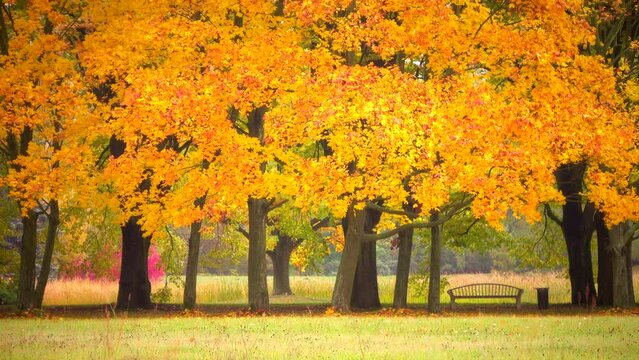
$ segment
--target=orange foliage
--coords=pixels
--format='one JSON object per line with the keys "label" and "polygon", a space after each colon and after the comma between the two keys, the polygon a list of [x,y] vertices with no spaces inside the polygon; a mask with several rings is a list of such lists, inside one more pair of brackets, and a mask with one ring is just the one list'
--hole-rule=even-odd
{"label": "orange foliage", "polygon": [[[588,159],[589,198],[605,209],[611,223],[639,218],[638,196],[628,185],[633,165],[637,163],[637,133],[616,90],[613,73],[600,58],[580,54],[579,45],[593,40],[593,30],[586,24],[580,0],[511,1],[491,7],[477,0],[286,1],[283,14],[277,13],[277,1],[204,0],[184,3],[162,0],[152,3],[121,1],[89,2],[81,17],[95,29],[78,47],[72,47],[57,34],[42,34],[37,14],[47,13],[58,24],[67,21],[44,1],[29,2],[30,15],[17,19],[9,57],[2,57],[2,137],[28,126],[38,129],[40,138],[62,137],[72,148],[54,153],[45,141],[34,142],[29,157],[16,160],[21,169],[2,180],[28,209],[34,205],[28,198],[77,196],[77,188],[110,189],[99,193],[104,202],[119,206],[113,195],[126,200],[122,218],[141,213],[146,231],[153,232],[167,224],[182,226],[204,218],[220,219],[243,208],[247,198],[289,198],[303,210],[327,203],[340,218],[350,205],[383,198],[386,206],[400,208],[409,195],[418,203],[423,214],[446,205],[456,193],[473,195],[472,212],[497,227],[509,209],[531,221],[538,220],[541,203],[565,201],[555,187],[554,171],[562,164]],[[98,178],[90,172],[96,156],[90,146],[114,135],[127,143],[125,155],[109,161]],[[259,108],[266,108],[263,141],[248,135],[247,115]],[[115,95],[108,104],[97,104],[83,83],[108,84]],[[157,147],[170,136],[186,146],[177,151]],[[138,192],[138,184],[150,175],[150,191]],[[194,200],[208,194],[203,209],[195,208]],[[53,121],[63,121],[63,131],[56,131]],[[51,170],[54,161],[61,161],[59,170]],[[77,71],[76,53],[84,71]],[[60,189],[49,188],[52,183],[65,185]]]}

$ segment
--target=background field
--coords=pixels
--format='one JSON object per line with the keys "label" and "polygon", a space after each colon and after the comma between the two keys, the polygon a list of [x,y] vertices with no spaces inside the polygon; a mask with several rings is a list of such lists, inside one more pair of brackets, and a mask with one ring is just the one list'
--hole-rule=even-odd
{"label": "background field", "polygon": [[524,316],[440,317],[380,317],[345,316],[333,317],[156,318],[57,320],[3,320],[0,329],[1,358],[82,359],[98,358],[113,359],[193,359],[210,358],[233,359],[341,358],[358,359],[460,359],[503,358],[514,359],[551,358],[622,359],[635,358],[639,351],[639,322],[636,317],[596,316],[547,317]]}
{"label": "background field", "polygon": [[[526,273],[501,273],[446,275],[450,288],[470,283],[493,282],[513,285],[524,289],[523,303],[537,303],[536,287],[548,287],[550,304],[570,303],[569,281],[562,272],[528,272]],[[54,280],[48,284],[44,302],[44,306],[59,305],[84,305],[113,303],[117,295],[117,282],[106,282],[83,280]],[[247,281],[245,276],[200,276],[198,280],[198,304],[244,304],[247,298]],[[293,276],[291,280],[291,286],[295,296],[272,297],[271,303],[289,303],[318,304],[330,302],[335,277],[311,276],[313,277]],[[383,304],[392,304],[394,281],[394,276],[379,276],[380,299]],[[426,297],[425,293],[419,297],[415,287],[410,287],[408,300],[410,304],[424,304]],[[169,303],[182,303],[182,289],[172,285]],[[639,267],[635,267],[634,274],[636,299],[639,299]],[[153,283],[153,292],[163,287],[164,283]],[[450,302],[447,294],[442,296],[442,303]],[[269,290],[273,280],[269,277]],[[502,302],[514,303],[513,299]],[[487,300],[491,302],[500,300]]]}

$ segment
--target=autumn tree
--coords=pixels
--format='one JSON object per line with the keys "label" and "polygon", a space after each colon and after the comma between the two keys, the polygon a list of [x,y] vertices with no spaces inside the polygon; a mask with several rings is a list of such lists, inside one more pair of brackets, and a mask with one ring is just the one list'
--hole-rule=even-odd
{"label": "autumn tree", "polygon": [[328,227],[330,219],[328,216],[321,218],[312,217],[307,214],[303,214],[289,205],[285,205],[270,213],[267,224],[270,234],[276,238],[275,244],[267,247],[266,253],[271,260],[273,271],[273,286],[272,295],[293,295],[290,285],[290,276],[291,256],[296,251],[296,265],[304,267],[315,260],[319,256],[326,255],[327,246],[325,240],[321,239],[318,233],[323,227]]}
{"label": "autumn tree", "polygon": [[[249,306],[255,310],[267,309],[268,293],[266,286],[266,213],[280,204],[293,187],[285,173],[290,167],[281,165],[295,160],[283,149],[273,147],[264,129],[265,115],[281,93],[287,91],[311,59],[299,45],[300,39],[287,18],[281,18],[281,6],[268,2],[245,2],[229,1],[179,5],[164,1],[151,8],[132,4],[98,4],[90,10],[97,29],[84,46],[83,59],[90,75],[103,82],[110,81],[115,95],[109,121],[104,126],[104,134],[115,134],[129,149],[105,167],[105,178],[125,201],[123,214],[138,216],[145,232],[151,236],[166,223],[178,226],[195,224],[206,216],[212,221],[223,218],[225,213],[237,211],[243,201],[248,211],[249,232]],[[174,137],[178,144],[188,144],[183,152],[165,151],[156,147],[169,136]],[[150,187],[141,191],[135,190],[142,179],[149,179]],[[206,201],[201,206],[195,201],[206,195]]]}
{"label": "autumn tree", "polygon": [[[565,201],[566,195],[553,186],[556,172],[562,167],[588,160],[589,197],[613,219],[623,211],[606,192],[623,186],[630,173],[627,148],[634,145],[634,133],[626,120],[611,71],[597,58],[583,55],[579,49],[594,39],[579,2],[523,1],[497,2],[465,1],[307,1],[231,1],[178,4],[159,2],[152,7],[126,3],[95,4],[89,12],[97,30],[83,43],[83,63],[96,82],[108,82],[115,95],[102,127],[94,131],[104,137],[116,136],[128,150],[107,163],[102,176],[118,199],[113,207],[122,209],[122,220],[139,217],[143,232],[150,237],[166,225],[185,226],[242,209],[248,213],[249,261],[249,306],[254,310],[268,309],[265,269],[267,213],[287,202],[305,212],[326,203],[345,226],[344,249],[333,296],[333,307],[347,312],[353,303],[353,287],[374,289],[373,277],[356,283],[362,248],[374,248],[374,241],[414,228],[436,228],[469,206],[475,216],[498,228],[508,212],[531,221],[539,220],[539,204]],[[157,145],[173,138],[184,152]],[[316,147],[316,157],[301,156],[300,148]],[[374,255],[371,251],[365,266],[374,270]],[[203,205],[195,203],[206,195]]]}
{"label": "autumn tree", "polygon": [[[81,191],[86,182],[73,180],[77,175],[85,173],[87,161],[91,156],[91,148],[83,143],[79,130],[96,120],[91,113],[92,96],[86,91],[81,75],[78,71],[75,44],[85,32],[78,20],[82,5],[75,2],[35,1],[30,3],[22,2],[15,5],[3,4],[0,16],[0,38],[4,75],[0,92],[3,98],[2,113],[2,149],[11,163],[11,170],[3,182],[11,188],[11,195],[21,206],[23,229],[21,246],[18,300],[18,308],[25,309],[41,306],[49,271],[60,218],[60,202],[73,203],[79,196],[73,191]],[[36,284],[36,254],[38,217],[45,214],[49,221],[40,274]]]}
{"label": "autumn tree", "polygon": [[[585,53],[595,56],[603,56],[608,64],[614,67],[617,81],[617,91],[625,97],[631,118],[627,120],[637,126],[636,107],[638,98],[635,86],[639,73],[639,8],[635,2],[631,1],[612,2],[608,1],[588,1],[590,21],[597,29],[597,41],[585,49]],[[632,269],[631,256],[632,242],[635,237],[636,226],[631,222],[623,221],[618,224],[607,223],[605,213],[601,210],[597,210],[592,227],[596,230],[598,248],[598,305],[610,305],[628,307],[635,303],[632,281]],[[636,191],[636,186],[633,182],[636,175],[632,174],[627,188],[622,190],[625,195],[633,195]],[[636,163],[629,157],[629,162],[636,167]]]}
{"label": "autumn tree", "polygon": [[[487,3],[464,1],[447,4],[434,1],[425,3],[381,3],[370,2],[317,3],[290,3],[290,8],[313,35],[315,49],[325,48],[334,55],[335,70],[315,76],[290,99],[292,115],[282,106],[277,110],[294,120],[278,131],[288,138],[295,136],[306,141],[311,137],[328,144],[330,155],[311,160],[302,168],[309,179],[324,178],[326,182],[313,182],[315,193],[330,201],[337,214],[345,216],[349,224],[340,271],[336,281],[333,305],[340,310],[349,309],[360,241],[375,240],[418,225],[432,227],[440,224],[472,201],[472,212],[498,228],[509,209],[533,222],[539,219],[539,204],[550,201],[562,201],[563,195],[552,186],[555,171],[561,166],[585,158],[602,160],[601,144],[618,149],[614,156],[624,157],[617,140],[631,137],[618,113],[622,110],[610,71],[597,59],[580,54],[580,46],[592,39],[592,32],[580,13],[580,3],[519,2]],[[386,208],[400,209],[410,193],[420,207],[420,216],[397,229],[379,234],[366,234],[365,208],[367,204],[382,199]],[[391,60],[399,52],[410,62],[419,64],[418,77],[402,73]],[[383,67],[360,66],[372,52],[388,63]],[[438,220],[427,221],[432,211],[447,213]],[[401,182],[412,174],[407,192]],[[574,136],[574,130],[579,130],[578,142]]]}

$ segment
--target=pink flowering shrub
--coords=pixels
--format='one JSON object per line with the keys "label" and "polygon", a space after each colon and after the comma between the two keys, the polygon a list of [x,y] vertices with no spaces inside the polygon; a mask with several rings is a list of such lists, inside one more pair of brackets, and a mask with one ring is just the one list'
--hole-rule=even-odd
{"label": "pink flowering shrub", "polygon": [[[98,279],[105,280],[118,280],[120,276],[121,262],[121,252],[117,251],[111,255],[110,265],[108,268],[102,270],[95,264],[104,259],[97,259],[93,262],[89,260],[85,254],[80,254],[76,256],[69,261],[60,264],[59,271],[59,277],[68,279],[71,278],[76,278],[94,280]],[[162,263],[160,255],[155,246],[151,246],[149,251],[148,262],[149,281],[156,281],[162,279],[165,275],[165,268]]]}
{"label": "pink flowering shrub", "polygon": [[164,278],[165,274],[165,269],[163,264],[162,264],[160,255],[154,246],[152,246],[149,251],[148,264],[148,273],[150,281],[155,281]]}

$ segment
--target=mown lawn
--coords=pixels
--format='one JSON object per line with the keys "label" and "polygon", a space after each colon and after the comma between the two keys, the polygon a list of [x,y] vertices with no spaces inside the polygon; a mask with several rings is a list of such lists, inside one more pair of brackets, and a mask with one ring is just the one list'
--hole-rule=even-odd
{"label": "mown lawn", "polygon": [[425,316],[410,317],[350,316],[331,316],[311,317],[303,316],[183,318],[21,319],[0,319],[0,358],[15,359],[198,359],[204,358],[237,359],[305,359],[340,358],[363,359],[442,359],[513,358],[532,359],[536,358],[595,359],[632,359],[639,354],[639,319],[635,316],[576,315],[572,316],[506,316],[443,317]]}

